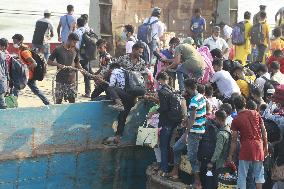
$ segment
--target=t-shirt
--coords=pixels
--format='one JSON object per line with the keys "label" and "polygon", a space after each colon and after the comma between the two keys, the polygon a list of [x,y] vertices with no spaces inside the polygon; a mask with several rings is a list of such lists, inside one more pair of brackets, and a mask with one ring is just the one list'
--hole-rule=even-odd
{"label": "t-shirt", "polygon": [[[54,50],[49,57],[50,60],[52,61],[56,60],[57,62],[58,63],[66,66],[70,66],[75,67],[75,62],[79,62],[79,58],[78,56],[79,54],[77,50],[75,49],[71,49],[67,50],[63,45],[61,45],[54,49]],[[65,84],[71,84],[76,82],[76,71],[67,69],[63,70],[62,70],[57,74],[56,81],[57,82]]]}
{"label": "t-shirt", "polygon": [[216,72],[210,80],[211,83],[215,83],[216,82],[218,89],[222,96],[223,96],[226,98],[230,98],[233,93],[241,94],[240,89],[236,82],[232,77],[228,71],[222,70],[217,72]]}
{"label": "t-shirt", "polygon": [[[81,48],[83,35],[84,33],[89,31],[90,30],[86,27],[82,27],[78,28],[73,32],[78,35],[79,39],[79,40],[76,45],[76,48],[79,49]],[[81,61],[83,59],[84,58],[80,55],[79,57]]]}
{"label": "t-shirt", "polygon": [[210,51],[216,49],[218,49],[222,51],[229,47],[227,43],[224,39],[219,37],[215,39],[212,36],[204,40],[203,46],[208,46],[210,50]]}
{"label": "t-shirt", "polygon": [[202,17],[196,18],[198,17],[193,17],[191,20],[192,29],[193,33],[198,34],[202,32],[202,25],[204,30],[204,28],[206,23],[206,22],[204,18]]}
{"label": "t-shirt", "polygon": [[202,72],[205,68],[205,63],[203,58],[201,55],[192,45],[188,44],[179,44],[175,49],[175,56],[181,56],[181,62],[183,65],[185,69],[189,71],[189,73],[198,73]]}
{"label": "t-shirt", "polygon": [[262,137],[260,124],[263,124],[262,118],[258,112],[253,110],[245,110],[238,113],[237,117],[233,120],[231,130],[239,132],[240,136],[240,141],[241,145],[239,157],[239,160],[254,161],[263,161],[264,159],[264,154]]}
{"label": "t-shirt", "polygon": [[[32,63],[27,61],[28,58],[32,58],[32,54],[30,50],[25,50],[21,51],[20,49],[19,54],[19,56],[22,63],[26,64],[28,66],[32,64]],[[32,79],[34,74],[34,67],[33,69],[29,69],[29,79]]]}
{"label": "t-shirt", "polygon": [[205,133],[206,112],[206,101],[205,97],[201,94],[198,93],[198,94],[193,97],[192,98],[190,102],[188,110],[189,110],[188,115],[189,117],[191,112],[191,111],[196,110],[196,117],[193,125],[191,129],[190,128],[190,132],[195,133]]}
{"label": "t-shirt", "polygon": [[[160,21],[157,22],[153,24],[152,25],[152,32],[151,34],[152,38],[158,41],[159,41],[159,38],[162,37],[165,31],[165,25]],[[150,23],[154,23],[152,22],[159,20],[157,17],[153,17],[152,15],[152,17],[145,19],[143,23],[148,23],[149,21],[150,18]]]}
{"label": "t-shirt", "polygon": [[117,87],[123,89],[125,88],[125,73],[123,69],[114,69],[111,74],[110,79],[110,81],[109,86],[113,87]]}
{"label": "t-shirt", "polygon": [[271,40],[271,44],[270,48],[272,51],[279,50],[284,50],[284,41],[280,38],[278,38],[274,40]]}
{"label": "t-shirt", "polygon": [[250,87],[249,83],[253,83],[255,80],[255,76],[245,76],[245,80],[241,79],[240,79],[236,81],[240,89],[241,93],[244,97],[248,98],[250,94]]}
{"label": "t-shirt", "polygon": [[268,46],[269,38],[270,27],[269,26],[267,22],[265,21],[263,22],[259,22],[263,25],[262,26],[264,37],[264,43],[262,43],[266,46]]}
{"label": "t-shirt", "polygon": [[60,23],[62,28],[61,33],[62,42],[67,42],[68,37],[69,33],[73,32],[71,31],[70,30],[73,23],[76,23],[76,19],[77,20],[75,16],[71,14],[67,14],[65,15],[60,17]]}
{"label": "t-shirt", "polygon": [[133,36],[131,36],[126,43],[126,54],[128,54],[132,53],[132,48],[133,46],[136,42],[137,41],[135,37]]}
{"label": "t-shirt", "polygon": [[266,82],[266,80],[262,77],[264,77],[269,80],[270,80],[270,75],[268,72],[266,73],[260,77],[255,80],[255,83],[258,85],[261,92],[263,98],[264,90],[264,86]]}

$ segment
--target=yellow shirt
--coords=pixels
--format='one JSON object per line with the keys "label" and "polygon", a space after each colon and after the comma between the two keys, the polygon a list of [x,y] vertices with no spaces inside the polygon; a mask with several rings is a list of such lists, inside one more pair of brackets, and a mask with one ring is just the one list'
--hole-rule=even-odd
{"label": "yellow shirt", "polygon": [[265,21],[259,23],[263,24],[262,25],[264,36],[264,45],[267,46],[268,46],[269,40],[269,36],[270,28],[267,22]]}
{"label": "yellow shirt", "polygon": [[271,41],[271,47],[270,48],[272,51],[277,50],[283,50],[284,48],[284,41],[282,40],[280,39],[282,38],[278,38],[276,39]]}
{"label": "yellow shirt", "polygon": [[250,87],[249,83],[253,83],[255,79],[255,76],[245,76],[245,80],[241,79],[240,79],[236,81],[238,86],[239,86],[241,93],[245,98],[248,98],[250,95]]}

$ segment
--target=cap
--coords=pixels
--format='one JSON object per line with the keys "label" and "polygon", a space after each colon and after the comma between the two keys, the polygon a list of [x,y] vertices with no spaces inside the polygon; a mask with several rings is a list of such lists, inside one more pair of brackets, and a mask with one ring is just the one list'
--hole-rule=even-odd
{"label": "cap", "polygon": [[45,11],[44,9],[44,14],[51,14],[51,13],[47,8]]}
{"label": "cap", "polygon": [[193,45],[194,44],[194,40],[190,37],[188,37],[183,40],[183,44],[188,44]]}
{"label": "cap", "polygon": [[152,14],[161,14],[161,8],[157,7],[154,7],[152,10]]}

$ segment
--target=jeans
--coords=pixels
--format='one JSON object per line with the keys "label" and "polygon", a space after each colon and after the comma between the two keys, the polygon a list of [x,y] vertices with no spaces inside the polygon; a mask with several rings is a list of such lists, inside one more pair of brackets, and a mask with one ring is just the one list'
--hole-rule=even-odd
{"label": "jeans", "polygon": [[106,83],[102,83],[100,84],[95,86],[95,89],[93,91],[91,95],[91,100],[97,100],[95,99],[101,95],[101,93],[102,93],[106,91],[108,89],[109,85]]}
{"label": "jeans", "polygon": [[6,108],[5,95],[4,94],[0,94],[0,109],[6,109],[7,107]]}
{"label": "jeans", "polygon": [[179,91],[184,91],[185,89],[184,85],[184,81],[187,77],[188,79],[188,77],[185,70],[183,65],[179,65],[176,71],[178,81],[179,87]]}
{"label": "jeans", "polygon": [[263,62],[263,59],[267,48],[268,47],[262,44],[261,45],[257,45],[257,49],[258,53],[257,60],[259,62]]}
{"label": "jeans", "polygon": [[153,52],[157,50],[159,46],[157,40],[156,41],[155,39],[151,41],[149,45],[150,53],[150,59],[149,66],[153,65],[152,64],[153,58],[153,55],[154,57]]}
{"label": "jeans", "polygon": [[204,134],[193,133],[189,133],[188,136],[188,144],[187,149],[188,157],[192,167],[192,173],[199,173],[200,171],[200,163],[197,156],[200,140],[202,139],[202,135]]}
{"label": "jeans", "polygon": [[260,183],[260,184],[265,182],[264,175],[264,171],[263,162],[261,161],[251,161],[239,160],[238,175],[238,179],[237,184],[238,182],[238,187],[242,189],[246,189],[246,183],[249,169],[253,170],[252,171],[252,177],[254,178],[255,182],[256,183]]}
{"label": "jeans", "polygon": [[160,132],[160,141],[161,159],[161,170],[164,172],[169,172],[169,168],[168,164],[169,158],[169,153],[170,143],[173,132],[173,127],[169,127],[163,126]]}
{"label": "jeans", "polygon": [[202,46],[203,42],[203,34],[201,33],[197,33],[199,34],[193,34],[192,39],[193,37],[194,42],[198,48],[199,47]]}
{"label": "jeans", "polygon": [[181,162],[181,158],[182,152],[186,150],[187,146],[185,140],[184,141],[184,136],[180,136],[182,137],[175,143],[173,147],[174,159],[174,165],[179,166]]}
{"label": "jeans", "polygon": [[[85,94],[90,94],[91,92],[91,86],[90,77],[84,75],[85,90]],[[92,73],[91,67],[90,66],[90,62],[87,60],[80,60],[80,63],[83,69],[90,73]]]}
{"label": "jeans", "polygon": [[[36,81],[34,80],[28,80],[27,86],[28,84],[28,86],[34,94],[38,96],[42,101],[45,105],[49,105],[50,103],[49,101],[39,89],[36,84]],[[19,89],[15,89],[14,87],[13,92],[14,96],[18,97]]]}
{"label": "jeans", "polygon": [[120,112],[118,116],[118,125],[116,133],[116,135],[121,136],[123,135],[124,127],[125,127],[126,119],[132,107],[134,107],[135,103],[135,97],[129,94],[124,90],[116,87],[108,87],[108,88],[106,91],[107,95],[109,95],[112,100],[119,99],[121,99],[122,102],[124,107],[124,111]]}

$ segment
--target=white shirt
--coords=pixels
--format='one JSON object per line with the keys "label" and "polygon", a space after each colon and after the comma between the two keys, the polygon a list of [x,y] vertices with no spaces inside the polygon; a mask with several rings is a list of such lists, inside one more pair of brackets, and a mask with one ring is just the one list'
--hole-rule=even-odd
{"label": "white shirt", "polygon": [[126,54],[128,54],[132,53],[132,48],[133,46],[136,42],[137,41],[135,37],[133,36],[129,38],[131,39],[127,41],[126,44]]}
{"label": "white shirt", "polygon": [[284,74],[282,74],[279,70],[278,72],[274,74],[271,78],[271,80],[278,82],[280,85],[284,84]]}
{"label": "white shirt", "polygon": [[233,120],[233,119],[231,115],[227,117],[225,123],[226,121],[226,125],[230,126],[230,128]]}
{"label": "white shirt", "polygon": [[[165,25],[160,21],[159,21],[154,24],[152,24],[152,35],[151,33],[152,38],[158,41],[159,41],[159,38],[162,37],[165,31]],[[155,17],[152,16],[152,17],[145,19],[143,23],[148,23],[149,21],[150,18],[150,23],[152,23],[157,20],[159,20],[159,18]]]}
{"label": "white shirt", "polygon": [[203,46],[208,46],[210,50],[210,51],[217,48],[218,49],[220,49],[222,51],[228,48],[229,47],[226,41],[222,38],[218,37],[215,41],[212,36],[204,40]]}
{"label": "white shirt", "polygon": [[255,83],[258,85],[261,92],[263,98],[264,90],[263,92],[264,88],[264,87],[266,80],[263,78],[262,77],[268,78],[266,79],[270,80],[270,74],[268,73],[263,74],[261,77],[260,77],[255,80]]}
{"label": "white shirt", "polygon": [[223,29],[225,39],[227,39],[231,38],[232,33],[233,29],[227,25],[225,25]]}
{"label": "white shirt", "polygon": [[125,74],[123,69],[114,69],[111,74],[110,79],[110,81],[109,86],[113,87],[117,87],[123,89],[125,88]]}
{"label": "white shirt", "polygon": [[79,28],[78,28],[73,32],[78,35],[79,39],[78,43],[77,41],[76,48],[79,49],[80,49],[82,41],[82,37],[85,32],[89,30],[85,27],[81,27]]}
{"label": "white shirt", "polygon": [[223,70],[216,72],[210,80],[211,83],[217,82],[216,83],[220,93],[226,98],[230,98],[233,93],[236,93],[241,94],[240,89],[236,82],[232,77],[228,71]]}

